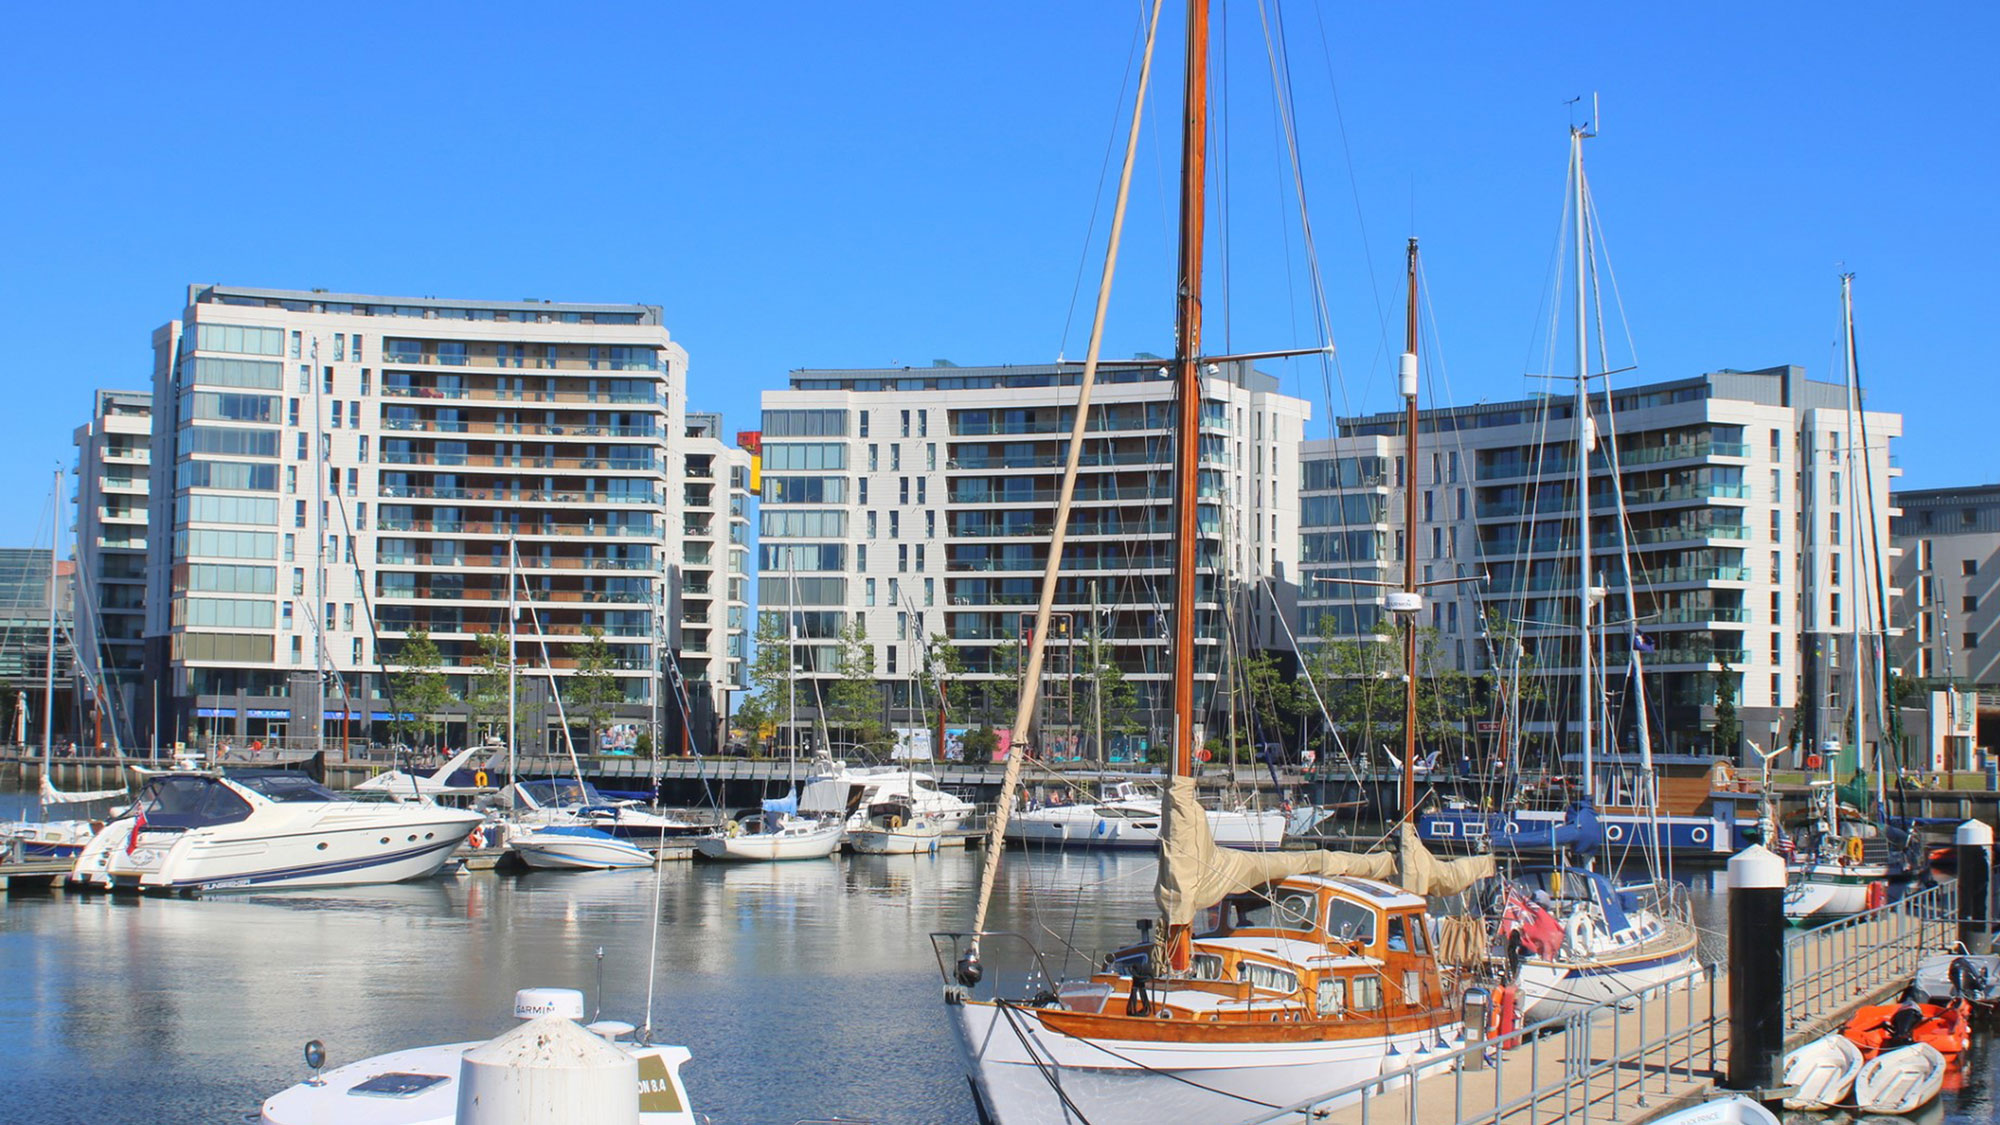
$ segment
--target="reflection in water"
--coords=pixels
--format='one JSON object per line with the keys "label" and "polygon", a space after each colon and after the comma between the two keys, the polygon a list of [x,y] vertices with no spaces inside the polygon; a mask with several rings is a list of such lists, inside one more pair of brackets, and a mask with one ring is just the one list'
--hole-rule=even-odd
{"label": "reflection in water", "polygon": [[[263,894],[198,901],[15,897],[0,912],[0,1047],[11,1100],[7,1119],[38,1122],[214,1122],[234,1119],[301,1075],[297,1048],[310,1037],[324,1040],[335,1063],[406,1046],[491,1035],[507,1028],[512,991],[530,985],[581,987],[596,1002],[596,948],[604,947],[604,1014],[637,1022],[642,1016],[655,877],[646,870],[497,876],[487,873],[385,888]],[[972,1113],[945,1013],[929,932],[967,927],[981,855],[951,851],[925,856],[865,856],[781,864],[669,865],[661,873],[660,989],[654,1016],[663,1037],[693,1049],[687,1080],[698,1107],[724,1125],[843,1115],[885,1122],[967,1122]],[[1143,855],[1044,853],[1014,857],[1003,869],[991,928],[1022,932],[1073,973],[1138,937],[1132,920],[1151,912],[1152,861]],[[1982,1038],[1947,1122],[1991,1120],[1991,1042]],[[1691,880],[1706,951],[1721,951],[1720,879],[1702,872]]]}

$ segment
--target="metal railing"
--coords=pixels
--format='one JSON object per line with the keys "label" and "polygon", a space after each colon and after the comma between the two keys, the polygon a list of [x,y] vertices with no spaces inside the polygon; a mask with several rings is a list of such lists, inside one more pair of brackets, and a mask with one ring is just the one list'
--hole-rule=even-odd
{"label": "metal railing", "polygon": [[1925,952],[1943,952],[1955,938],[1958,887],[1953,883],[1931,887],[1871,910],[1794,934],[1787,940],[1785,1007],[1789,1029],[1833,1014],[1892,981],[1912,978]]}
{"label": "metal railing", "polygon": [[[1511,1051],[1483,1038],[1456,1049],[1417,1053],[1412,1063],[1251,1120],[1246,1125],[1319,1120],[1335,1108],[1358,1104],[1360,1123],[1404,1117],[1410,1124],[1448,1119],[1463,1125],[1495,1123],[1525,1111],[1527,1122],[1564,1121],[1617,1120],[1615,1109],[1594,1103],[1623,1089],[1657,1090],[1664,1101],[1674,1082],[1715,1075],[1727,1042],[1723,1007],[1718,998],[1722,976],[1719,962],[1694,967],[1647,990],[1601,1001],[1584,1009],[1529,1025],[1498,1040],[1498,1044],[1518,1044]],[[1370,1101],[1392,1090],[1404,1093],[1404,1106],[1375,1110]],[[1506,1075],[1525,1066],[1530,1080],[1524,1088],[1510,1088]],[[1594,1050],[1596,1039],[1608,1030],[1611,1040],[1607,1050]],[[1707,985],[1705,997],[1696,997],[1699,985]]]}

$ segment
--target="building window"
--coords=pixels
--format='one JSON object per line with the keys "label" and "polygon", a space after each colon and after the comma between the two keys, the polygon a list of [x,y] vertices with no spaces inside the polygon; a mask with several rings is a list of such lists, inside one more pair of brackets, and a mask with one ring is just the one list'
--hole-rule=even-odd
{"label": "building window", "polygon": [[858,436],[865,438],[870,436],[869,421],[870,423],[870,412],[866,410],[861,410],[858,414]]}
{"label": "building window", "polygon": [[862,477],[858,479],[858,487],[857,491],[858,503],[865,505],[868,501],[868,488],[869,482],[867,477]]}
{"label": "building window", "polygon": [[915,569],[920,572],[925,569],[925,545],[920,543],[915,546],[914,560],[915,558]]}
{"label": "building window", "polygon": [[927,577],[924,580],[924,605],[928,607],[934,605],[935,583],[934,579]]}
{"label": "building window", "polygon": [[936,452],[937,448],[936,443],[927,443],[926,449],[927,459],[927,471],[935,471],[937,467],[937,463]]}
{"label": "building window", "polygon": [[1975,594],[1967,594],[1962,597],[1962,612],[1968,614],[1976,613],[1978,609],[1979,597]]}
{"label": "building window", "polygon": [[900,517],[897,511],[892,510],[889,514],[889,538],[896,539],[900,538]]}
{"label": "building window", "polygon": [[1963,634],[1963,649],[1968,652],[1973,649],[1977,648],[1979,643],[1979,634],[1975,631],[1968,631]]}
{"label": "building window", "polygon": [[925,513],[926,529],[926,539],[934,539],[937,537],[935,514],[935,510],[927,510]]}
{"label": "building window", "polygon": [[898,672],[897,657],[898,647],[890,644],[886,649],[886,673],[893,675]]}
{"label": "building window", "polygon": [[867,577],[864,584],[865,596],[865,605],[871,607],[877,605],[876,579]]}
{"label": "building window", "polygon": [[927,503],[927,478],[922,477],[918,477],[916,481],[916,503],[920,505]]}
{"label": "building window", "polygon": [[1977,560],[1968,558],[1961,561],[1961,575],[1969,577],[1977,575]]}
{"label": "building window", "polygon": [[901,410],[901,431],[900,436],[906,438],[910,436],[911,411],[907,410]]}
{"label": "building window", "polygon": [[900,450],[900,443],[891,443],[891,471],[900,471],[901,467]]}
{"label": "building window", "polygon": [[908,545],[898,544],[898,559],[897,568],[899,573],[907,572],[908,566]]}
{"label": "building window", "polygon": [[918,410],[918,437],[927,437],[928,433],[928,410]]}
{"label": "building window", "polygon": [[877,512],[873,510],[869,510],[866,515],[867,531],[867,537],[871,539],[877,538],[878,532]]}
{"label": "building window", "polygon": [[857,572],[865,572],[867,568],[867,548],[866,544],[857,544],[855,557]]}
{"label": "building window", "polygon": [[305,528],[306,522],[307,502],[302,499],[295,501],[295,528]]}

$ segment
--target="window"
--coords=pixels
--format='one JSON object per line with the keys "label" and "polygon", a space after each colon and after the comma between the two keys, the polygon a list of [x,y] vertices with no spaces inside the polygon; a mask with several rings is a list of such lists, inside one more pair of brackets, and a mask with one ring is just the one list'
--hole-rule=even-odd
{"label": "window", "polygon": [[365,463],[369,461],[369,445],[370,441],[369,436],[365,434],[358,437],[358,461]]}
{"label": "window", "polygon": [[330,416],[330,424],[331,428],[342,428],[343,413],[341,401],[333,400]]}
{"label": "window", "polygon": [[889,514],[889,538],[897,540],[900,536],[900,514],[896,511],[892,510]]}
{"label": "window", "polygon": [[864,438],[869,436],[869,411],[863,410],[858,412],[858,426],[857,435]]}
{"label": "window", "polygon": [[873,539],[877,537],[878,533],[877,511],[871,510],[867,512],[867,534],[868,538]]}
{"label": "window", "polygon": [[1372,974],[1354,977],[1352,984],[1352,1007],[1358,1011],[1371,1011],[1381,1008],[1381,977]]}
{"label": "window", "polygon": [[297,491],[297,466],[286,466],[286,490],[287,494],[295,494]]}
{"label": "window", "polygon": [[295,502],[295,527],[302,528],[306,526],[306,522],[307,502],[302,499]]}
{"label": "window", "polygon": [[858,485],[857,494],[859,503],[864,505],[868,503],[868,480],[865,476],[858,479]]}
{"label": "window", "polygon": [[935,580],[926,576],[924,580],[924,605],[928,607],[934,605],[935,587]]}
{"label": "window", "polygon": [[923,477],[916,478],[916,503],[920,505],[927,502],[926,489],[927,483],[927,479]]}
{"label": "window", "polygon": [[289,357],[294,359],[301,358],[302,348],[302,341],[301,332],[297,330],[290,331]]}
{"label": "window", "polygon": [[360,428],[360,403],[357,401],[350,401],[349,406],[349,428],[356,429]]}
{"label": "window", "polygon": [[1315,1000],[1315,1007],[1318,1015],[1324,1017],[1341,1015],[1347,1010],[1347,978],[1332,976],[1323,976],[1318,981]]}
{"label": "window", "polygon": [[281,627],[289,632],[293,627],[293,605],[289,600],[280,604]]}
{"label": "window", "polygon": [[896,443],[891,443],[891,471],[900,471],[901,467],[900,448],[900,444]]}
{"label": "window", "polygon": [[869,471],[877,471],[879,467],[879,445],[874,443],[868,445],[868,467]]}
{"label": "window", "polygon": [[[777,437],[828,436],[847,436],[847,412],[843,410],[770,410],[764,412],[762,432],[766,440]],[[861,436],[866,437],[866,412],[862,412]]]}
{"label": "window", "polygon": [[857,571],[865,571],[867,568],[867,546],[864,544],[858,544],[855,549],[855,567]]}
{"label": "window", "polygon": [[283,350],[284,333],[282,329],[205,323],[197,326],[196,349],[203,351],[219,351],[258,355],[279,356]]}
{"label": "window", "polygon": [[909,477],[899,477],[899,503],[905,505],[910,504],[910,486]]}
{"label": "window", "polygon": [[925,514],[926,534],[926,538],[931,539],[935,539],[937,535],[935,515],[935,510],[927,510]]}
{"label": "window", "polygon": [[[352,338],[351,361],[360,362],[363,358],[363,335],[357,333]],[[366,372],[363,371],[363,393],[366,394]]]}
{"label": "window", "polygon": [[924,437],[928,435],[928,410],[918,410],[918,437]]}
{"label": "window", "polygon": [[355,515],[355,525],[358,530],[367,530],[367,520],[368,506],[367,502],[360,502],[356,504]]}
{"label": "window", "polygon": [[330,395],[334,392],[333,369],[330,365],[323,367],[323,394]]}
{"label": "window", "polygon": [[914,568],[920,572],[925,569],[925,545],[921,543],[915,545],[914,562]]}
{"label": "window", "polygon": [[297,433],[296,450],[295,458],[302,461],[306,459],[308,455],[308,436],[304,431]]}
{"label": "window", "polygon": [[890,675],[896,674],[898,670],[897,661],[898,648],[894,645],[888,645],[886,649],[886,673]]}
{"label": "window", "polygon": [[865,583],[865,605],[871,607],[877,605],[877,586],[875,578],[866,578]]}
{"label": "window", "polygon": [[192,384],[272,391],[278,390],[282,382],[281,364],[274,362],[196,356],[184,369],[184,381]]}
{"label": "window", "polygon": [[910,426],[911,420],[911,412],[907,409],[901,411],[901,436],[906,438],[910,436],[911,432]]}
{"label": "window", "polygon": [[907,572],[908,566],[908,545],[904,544],[898,544],[898,559],[897,568],[899,573]]}
{"label": "window", "polygon": [[1968,577],[1977,575],[1977,561],[1974,559],[1965,559],[1961,561],[1961,574]]}
{"label": "window", "polygon": [[1962,597],[1962,612],[1968,614],[1972,614],[1977,612],[1979,605],[1979,597],[1975,594],[1967,594]]}
{"label": "window", "polygon": [[927,462],[926,467],[928,471],[935,471],[937,467],[937,460],[936,456],[937,448],[936,443],[927,443],[926,450],[926,455]]}
{"label": "window", "polygon": [[295,557],[295,535],[291,533],[286,533],[283,538],[283,561],[293,561]]}
{"label": "window", "polygon": [[1967,631],[1963,633],[1963,649],[1969,651],[1978,647],[1979,643],[1979,634],[1975,631]]}
{"label": "window", "polygon": [[352,640],[352,662],[356,665],[361,665],[364,661],[364,643],[362,638],[357,637]]}

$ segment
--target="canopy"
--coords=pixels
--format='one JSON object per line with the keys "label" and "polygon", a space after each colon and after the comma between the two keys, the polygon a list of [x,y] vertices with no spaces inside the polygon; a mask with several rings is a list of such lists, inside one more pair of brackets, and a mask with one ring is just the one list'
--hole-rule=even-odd
{"label": "canopy", "polygon": [[1489,845],[1495,850],[1547,849],[1553,851],[1567,849],[1576,854],[1586,856],[1594,853],[1603,841],[1602,827],[1592,806],[1586,802],[1571,807],[1565,820],[1545,827],[1526,828],[1512,833],[1500,832],[1489,835]]}
{"label": "canopy", "polygon": [[1358,853],[1321,850],[1254,853],[1220,848],[1214,843],[1206,814],[1198,801],[1193,777],[1176,777],[1170,782],[1163,808],[1161,864],[1156,889],[1156,901],[1167,924],[1191,924],[1197,913],[1229,896],[1290,875],[1349,875],[1397,882],[1419,896],[1455,894],[1496,871],[1490,854],[1446,862],[1437,859],[1424,848],[1409,825],[1402,826],[1401,861],[1391,852]]}

